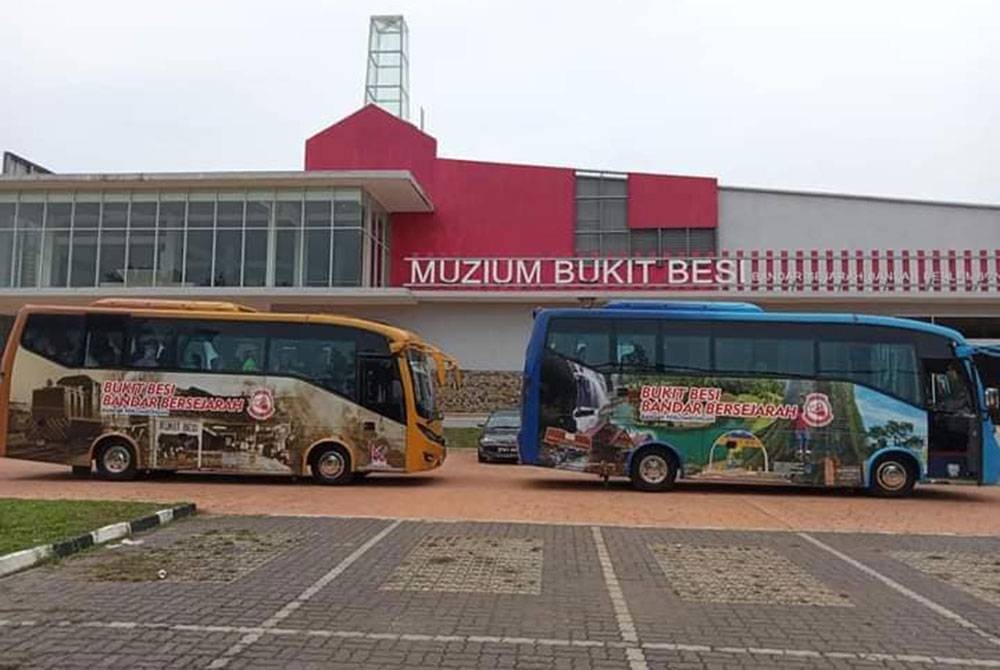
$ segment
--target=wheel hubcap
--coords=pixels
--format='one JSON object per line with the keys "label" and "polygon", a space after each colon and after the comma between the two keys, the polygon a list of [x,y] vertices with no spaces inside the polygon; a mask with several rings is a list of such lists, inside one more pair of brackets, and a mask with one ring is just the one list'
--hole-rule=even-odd
{"label": "wheel hubcap", "polygon": [[323,477],[333,479],[338,477],[343,473],[345,465],[343,458],[335,451],[324,453],[320,458],[318,464],[318,469]]}
{"label": "wheel hubcap", "polygon": [[128,470],[131,460],[131,455],[129,450],[125,446],[116,445],[108,448],[104,453],[103,462],[107,471],[113,474],[120,474]]}
{"label": "wheel hubcap", "polygon": [[639,466],[639,474],[643,481],[652,484],[659,484],[666,480],[668,474],[669,468],[668,464],[665,458],[659,455],[650,455],[643,458]]}
{"label": "wheel hubcap", "polygon": [[899,463],[895,462],[888,462],[880,465],[877,472],[877,479],[880,485],[885,489],[894,491],[902,489],[906,484],[908,480],[908,474],[905,467]]}

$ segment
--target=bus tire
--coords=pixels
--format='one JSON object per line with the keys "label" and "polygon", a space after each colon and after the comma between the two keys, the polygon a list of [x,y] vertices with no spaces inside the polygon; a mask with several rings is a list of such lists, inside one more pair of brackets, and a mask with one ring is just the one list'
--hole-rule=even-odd
{"label": "bus tire", "polygon": [[310,455],[310,466],[313,479],[318,483],[326,485],[345,485],[354,480],[351,470],[351,460],[348,451],[340,445],[322,445],[315,448]]}
{"label": "bus tire", "polygon": [[96,461],[97,471],[101,478],[111,480],[128,480],[134,478],[136,474],[136,454],[131,444],[122,439],[106,440],[101,446],[97,454]]}
{"label": "bus tire", "polygon": [[672,488],[677,477],[678,467],[676,457],[663,447],[653,446],[640,449],[631,459],[630,478],[633,488],[642,491],[663,491]]}
{"label": "bus tire", "polygon": [[886,454],[874,462],[871,468],[869,490],[874,496],[898,498],[907,496],[912,492],[917,480],[917,470],[911,458],[900,454]]}

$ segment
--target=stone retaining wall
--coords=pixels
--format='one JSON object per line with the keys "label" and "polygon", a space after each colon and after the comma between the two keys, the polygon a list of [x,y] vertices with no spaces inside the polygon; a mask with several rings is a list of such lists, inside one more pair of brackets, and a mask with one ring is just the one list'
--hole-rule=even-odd
{"label": "stone retaining wall", "polygon": [[520,406],[521,380],[521,373],[501,371],[463,371],[463,386],[457,390],[451,387],[439,388],[439,402],[441,410],[445,413],[467,413],[486,414],[496,409]]}

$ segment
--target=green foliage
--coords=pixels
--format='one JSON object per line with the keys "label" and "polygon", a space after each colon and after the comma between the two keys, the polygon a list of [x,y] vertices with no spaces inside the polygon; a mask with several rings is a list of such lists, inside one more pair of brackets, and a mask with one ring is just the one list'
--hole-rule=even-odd
{"label": "green foliage", "polygon": [[924,441],[918,436],[913,434],[915,426],[909,422],[890,420],[884,424],[873,426],[868,430],[867,435],[871,443],[872,448],[879,449],[891,446],[905,448],[919,448]]}
{"label": "green foliage", "polygon": [[174,505],[167,503],[100,501],[34,500],[0,499],[0,555],[77,536],[110,524],[133,520]]}

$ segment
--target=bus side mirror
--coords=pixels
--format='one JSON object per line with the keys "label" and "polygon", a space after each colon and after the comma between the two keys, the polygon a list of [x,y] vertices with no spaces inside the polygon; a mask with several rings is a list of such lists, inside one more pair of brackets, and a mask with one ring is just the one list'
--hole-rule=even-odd
{"label": "bus side mirror", "polygon": [[985,397],[987,409],[994,413],[1000,412],[1000,390],[992,387],[985,389]]}

